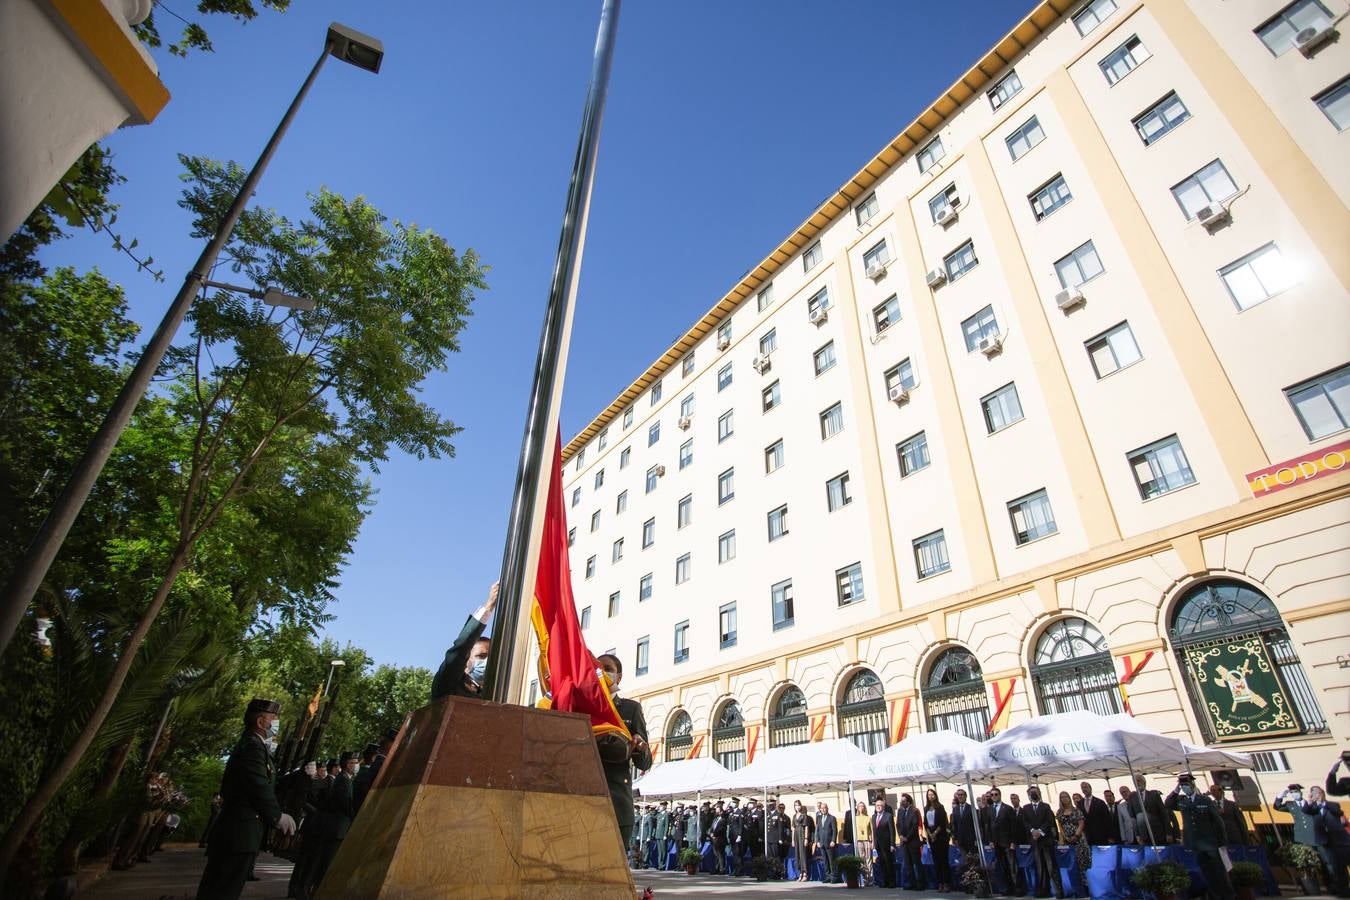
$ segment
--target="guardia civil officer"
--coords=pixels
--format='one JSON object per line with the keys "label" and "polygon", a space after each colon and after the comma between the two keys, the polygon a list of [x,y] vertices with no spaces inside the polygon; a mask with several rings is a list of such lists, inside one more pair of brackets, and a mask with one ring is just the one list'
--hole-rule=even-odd
{"label": "guardia civil officer", "polygon": [[1230,898],[1234,896],[1219,850],[1226,838],[1224,825],[1217,806],[1212,797],[1196,790],[1193,775],[1184,774],[1178,777],[1178,785],[1167,797],[1165,802],[1168,809],[1181,812],[1183,841],[1185,848],[1193,852],[1207,883],[1210,898]]}
{"label": "guardia civil officer", "polygon": [[617,696],[623,670],[621,661],[613,654],[604,654],[597,659],[603,675],[608,680],[616,709],[632,736],[631,742],[615,734],[602,735],[596,740],[598,749],[624,847],[629,846],[632,840],[634,823],[631,767],[644,772],[650,769],[653,761],[650,747],[647,742],[647,729],[641,705],[637,701]]}
{"label": "guardia civil officer", "polygon": [[275,771],[268,739],[275,740],[279,727],[280,703],[271,700],[255,699],[248,704],[244,719],[244,731],[230,754],[221,782],[222,807],[208,840],[207,861],[196,896],[198,900],[237,900],[245,885],[253,858],[260,850],[265,829],[271,825],[287,836],[295,832],[295,820],[280,809],[275,792]]}

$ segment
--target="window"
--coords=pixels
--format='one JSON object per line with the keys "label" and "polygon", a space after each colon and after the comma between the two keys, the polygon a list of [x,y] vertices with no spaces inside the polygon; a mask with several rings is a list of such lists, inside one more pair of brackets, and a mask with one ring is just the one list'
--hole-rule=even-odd
{"label": "window", "polygon": [[731,320],[727,320],[718,327],[717,335],[719,343],[724,340],[728,342],[732,339],[732,325]]}
{"label": "window", "polygon": [[773,706],[773,711],[768,722],[768,748],[775,748],[809,743],[809,720],[807,714],[807,701],[802,691],[794,685],[789,684],[780,694]]}
{"label": "window", "polygon": [[842,606],[865,599],[862,572],[860,563],[855,563],[836,571],[836,580],[838,605]]}
{"label": "window", "polygon": [[1256,29],[1256,33],[1271,53],[1278,57],[1294,46],[1294,38],[1300,31],[1310,28],[1320,30],[1329,26],[1332,21],[1331,12],[1317,0],[1295,0],[1274,17]]}
{"label": "window", "polygon": [[782,537],[788,533],[787,522],[787,506],[784,505],[769,512],[767,517],[768,527],[768,540],[772,542]]}
{"label": "window", "polygon": [[878,752],[888,747],[889,731],[884,690],[879,678],[870,670],[862,669],[853,676],[848,683],[837,712],[840,733],[860,749],[869,754]]}
{"label": "window", "polygon": [[680,663],[688,660],[689,656],[688,636],[689,624],[687,620],[678,624],[674,628],[674,663]]}
{"label": "window", "polygon": [[629,465],[631,458],[631,446],[623,449],[620,455],[620,468],[621,470],[625,468]]}
{"label": "window", "polygon": [[622,422],[622,426],[625,430],[632,425],[634,417],[634,410],[630,407],[625,409]]}
{"label": "window", "polygon": [[731,385],[733,380],[732,367],[732,363],[728,363],[720,368],[717,375],[717,388],[719,392],[725,389]]}
{"label": "window", "polygon": [[1194,483],[1196,479],[1177,437],[1173,435],[1127,454],[1142,499],[1146,500]]}
{"label": "window", "polygon": [[945,149],[939,135],[931,141],[920,150],[917,156],[917,164],[920,172],[924,173],[942,159],[945,155]]}
{"label": "window", "polygon": [[1128,322],[1122,322],[1100,335],[1086,342],[1085,346],[1096,375],[1100,379],[1136,362],[1142,358]]}
{"label": "window", "polygon": [[783,441],[779,439],[765,449],[765,468],[766,474],[771,473],[782,467],[785,461],[785,455]]}
{"label": "window", "polygon": [[986,92],[992,109],[996,111],[1009,99],[1022,90],[1022,84],[1015,70],[1010,70],[1007,74],[997,81],[993,87]]}
{"label": "window", "polygon": [[1238,189],[1221,161],[1215,160],[1172,188],[1171,192],[1188,220],[1193,220],[1201,209],[1211,204],[1226,200],[1237,193]]}
{"label": "window", "polygon": [[687,582],[691,574],[691,563],[690,554],[687,553],[677,558],[675,569],[675,584],[681,584]]}
{"label": "window", "polygon": [[1006,138],[1005,141],[1011,157],[1015,161],[1019,160],[1032,148],[1044,140],[1045,134],[1036,117],[1033,116]]}
{"label": "window", "polygon": [[1073,21],[1080,35],[1085,36],[1095,29],[1103,20],[1116,10],[1117,6],[1115,0],[1091,0],[1073,16]]}
{"label": "window", "polygon": [[572,547],[575,543],[576,531],[576,527],[571,527],[568,532],[568,547]]}
{"label": "window", "polygon": [[682,710],[673,716],[666,732],[666,744],[665,757],[666,761],[676,761],[686,758],[692,746],[692,721],[688,713]]}
{"label": "window", "polygon": [[536,705],[538,698],[538,679],[530,681],[527,705],[532,707]]}
{"label": "window", "polygon": [[719,643],[720,649],[726,649],[735,646],[737,639],[737,621],[736,604],[734,601],[719,607]]}
{"label": "window", "polygon": [[901,319],[901,310],[897,295],[892,295],[883,302],[873,309],[873,314],[876,331],[879,335]]}
{"label": "window", "polygon": [[584,466],[585,456],[585,449],[584,447],[577,451],[576,460],[576,468],[579,473]]}
{"label": "window", "polygon": [[1072,195],[1062,174],[1057,174],[1054,178],[1027,197],[1036,220],[1041,221],[1073,199]]}
{"label": "window", "polygon": [[695,408],[695,395],[692,393],[682,399],[680,409],[680,417],[690,417],[694,414]]}
{"label": "window", "polygon": [[735,494],[734,487],[734,467],[725,471],[718,476],[718,499],[719,505],[726,503],[733,499]]}
{"label": "window", "polygon": [[678,468],[682,470],[692,464],[693,459],[692,444],[693,440],[691,437],[680,445]]}
{"label": "window", "polygon": [[1113,85],[1151,56],[1150,52],[1137,36],[1132,36],[1101,61],[1099,66],[1109,84]]}
{"label": "window", "polygon": [[985,685],[980,664],[971,652],[961,647],[950,647],[939,654],[932,664],[922,692],[929,731],[951,730],[973,740],[982,741],[986,739],[990,720]]}
{"label": "window", "polygon": [[578,487],[573,490],[571,502],[571,506],[575,507],[579,505],[581,497],[581,489]]}
{"label": "window", "polygon": [[655,407],[662,397],[663,389],[663,381],[657,381],[652,387],[650,393],[650,399],[649,406]]}
{"label": "window", "polygon": [[722,443],[734,434],[734,410],[728,410],[718,418],[718,442]]}
{"label": "window", "polygon": [[827,289],[823,287],[808,299],[808,315],[830,308],[831,304]]}
{"label": "window", "polygon": [[648,439],[648,447],[652,446],[660,440],[660,423],[659,421],[649,426]]}
{"label": "window", "polygon": [[981,404],[988,433],[992,434],[1023,419],[1023,413],[1018,394],[1014,383],[1010,383],[981,399]]}
{"label": "window", "polygon": [[855,207],[855,215],[856,221],[859,226],[866,224],[875,216],[879,209],[879,205],[874,191],[870,194]]}
{"label": "window", "polygon": [[763,412],[767,412],[776,407],[781,403],[780,383],[777,379],[771,384],[762,390],[762,408]]}
{"label": "window", "polygon": [[817,377],[835,366],[836,360],[833,341],[830,341],[815,352],[813,356],[815,373]]}
{"label": "window", "polygon": [[608,606],[608,618],[613,618],[618,614],[620,605],[620,592],[615,592],[609,595]]}
{"label": "window", "polygon": [[691,521],[692,511],[692,495],[687,495],[678,501],[677,510],[677,529],[681,529],[689,525]]}
{"label": "window", "polygon": [[598,489],[604,484],[604,476],[605,470],[602,468],[595,473],[594,482],[594,488]]}
{"label": "window", "polygon": [[712,732],[713,744],[713,756],[722,766],[730,771],[735,771],[746,763],[746,749],[745,730],[740,709],[736,701],[728,701],[719,714]]}
{"label": "window", "polygon": [[682,359],[681,367],[682,369],[681,376],[686,378],[692,374],[695,368],[695,355],[694,351],[689,351]]}
{"label": "window", "polygon": [[718,558],[719,564],[725,563],[733,560],[736,556],[736,537],[734,529],[719,536],[718,543]]}
{"label": "window", "polygon": [[1350,77],[1346,77],[1332,87],[1314,97],[1314,101],[1339,132],[1350,128]]}
{"label": "window", "polygon": [[765,356],[772,354],[777,347],[776,336],[776,329],[771,329],[760,338],[759,345],[759,351],[760,355]]}
{"label": "window", "polygon": [[1344,366],[1284,390],[1286,395],[1309,440],[1317,440],[1336,433],[1350,427],[1350,366]]}
{"label": "window", "polygon": [[836,511],[851,503],[852,499],[849,489],[850,474],[846,472],[827,481],[827,507],[830,512]]}
{"label": "window", "polygon": [[757,297],[757,311],[762,312],[772,304],[772,283],[758,292]]}
{"label": "window", "polygon": [[639,587],[639,601],[644,602],[650,599],[652,595],[653,576],[652,573],[647,573],[640,578]]}
{"label": "window", "polygon": [[921,579],[949,571],[950,565],[943,529],[913,540],[913,548],[918,578]]}
{"label": "window", "polygon": [[1000,333],[996,318],[991,306],[986,306],[974,315],[962,322],[962,329],[968,353],[978,349],[980,342],[986,338],[996,336]]}
{"label": "window", "polygon": [[1253,762],[1253,771],[1259,773],[1287,773],[1292,771],[1287,755],[1284,751],[1279,750],[1267,751],[1254,751],[1249,751]]}
{"label": "window", "polygon": [[[1169,634],[1183,670],[1191,677],[1183,678],[1207,741],[1239,740],[1277,733],[1325,733],[1328,724],[1277,608],[1265,594],[1236,580],[1222,579],[1199,584],[1179,598]],[[1246,711],[1254,715],[1225,716],[1229,707],[1207,704],[1197,685],[1214,678],[1218,659],[1234,666],[1234,647],[1244,656],[1246,665],[1257,669],[1248,676],[1253,683],[1246,685],[1270,701],[1257,719],[1251,704],[1245,704]]]}
{"label": "window", "polygon": [[1075,288],[1089,281],[1104,271],[1093,242],[1089,240],[1055,263],[1056,272],[1062,287],[1069,289]]}
{"label": "window", "polygon": [[804,267],[804,271],[809,272],[819,264],[823,258],[823,252],[818,241],[805,250],[802,257]]}
{"label": "window", "polygon": [[906,390],[910,390],[918,385],[913,373],[913,369],[910,359],[906,358],[895,366],[885,372],[884,377],[888,395],[893,388],[900,388]]}
{"label": "window", "polygon": [[645,550],[654,544],[655,530],[655,522],[654,518],[650,518],[644,522],[642,529],[642,548]]}
{"label": "window", "polygon": [[601,431],[598,438],[598,449],[602,450],[607,447],[609,429],[607,427]]}
{"label": "window", "polygon": [[600,511],[597,510],[593,512],[590,522],[590,531],[593,533],[598,530],[600,523]]}
{"label": "window", "polygon": [[581,610],[580,619],[580,626],[582,630],[589,629],[591,617],[591,606],[586,606]]}
{"label": "window", "polygon": [[961,199],[954,182],[929,199],[928,204],[931,220],[936,223],[939,215],[945,208],[954,210],[960,207]]}
{"label": "window", "polygon": [[775,631],[792,625],[794,621],[793,594],[792,582],[790,579],[774,584],[771,588],[771,600],[773,627]]}
{"label": "window", "polygon": [[954,281],[978,265],[978,260],[975,254],[972,241],[967,241],[956,250],[944,257],[944,263],[949,281]]}
{"label": "window", "polygon": [[658,473],[658,466],[652,466],[647,470],[645,484],[645,493],[650,493],[655,490],[657,485]]}
{"label": "window", "polygon": [[1275,243],[1269,243],[1219,270],[1219,274],[1239,310],[1248,309],[1280,293],[1293,284],[1291,273]]}
{"label": "window", "polygon": [[903,478],[929,466],[931,461],[925,432],[922,431],[896,445],[901,477]]}
{"label": "window", "polygon": [[589,579],[594,576],[596,569],[596,557],[593,555],[586,559],[585,574],[585,578]]}
{"label": "window", "polygon": [[612,562],[618,562],[623,559],[624,539],[622,538],[615,540],[612,547]]}
{"label": "window", "polygon": [[863,265],[865,271],[870,270],[877,266],[883,266],[889,262],[891,258],[887,244],[887,242],[883,239],[864,253],[862,261]]}
{"label": "window", "polygon": [[1102,715],[1111,715],[1121,712],[1119,685],[1106,639],[1097,628],[1081,618],[1071,617],[1053,622],[1036,641],[1031,670],[1032,679],[1042,714],[1052,714],[1082,710]]}
{"label": "window", "polygon": [[1058,532],[1047,493],[1044,488],[1030,494],[1009,502],[1007,506],[1016,544],[1020,546]]}
{"label": "window", "polygon": [[1172,92],[1132,121],[1145,146],[1150,146],[1190,117],[1190,113],[1176,93]]}
{"label": "window", "polygon": [[827,439],[842,431],[844,426],[842,408],[842,403],[837,403],[821,413],[819,417],[822,440]]}
{"label": "window", "polygon": [[640,676],[648,673],[649,669],[649,663],[650,639],[647,635],[637,640],[635,652],[635,665],[636,675]]}

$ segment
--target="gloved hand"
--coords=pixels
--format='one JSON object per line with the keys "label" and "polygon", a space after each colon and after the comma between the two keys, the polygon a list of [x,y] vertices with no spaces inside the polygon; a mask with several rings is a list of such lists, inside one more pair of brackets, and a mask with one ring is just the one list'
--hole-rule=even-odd
{"label": "gloved hand", "polygon": [[279,831],[286,835],[291,835],[295,833],[297,828],[296,822],[292,816],[283,812],[278,821],[276,826]]}

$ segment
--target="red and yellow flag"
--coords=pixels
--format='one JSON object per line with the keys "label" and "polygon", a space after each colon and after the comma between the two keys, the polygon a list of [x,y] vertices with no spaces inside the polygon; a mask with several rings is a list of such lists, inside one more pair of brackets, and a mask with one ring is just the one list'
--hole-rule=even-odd
{"label": "red and yellow flag", "polygon": [[618,734],[631,739],[631,735],[618,712],[608,687],[597,674],[598,664],[583,639],[571,585],[561,471],[561,439],[556,442],[541,539],[540,555],[531,618],[540,649],[539,666],[540,685],[548,700],[538,705],[563,711],[584,713],[590,716],[594,734]]}
{"label": "red and yellow flag", "polygon": [[323,684],[321,681],[316,689],[316,693],[308,705],[308,713],[311,718],[316,715],[320,704],[323,692]]}

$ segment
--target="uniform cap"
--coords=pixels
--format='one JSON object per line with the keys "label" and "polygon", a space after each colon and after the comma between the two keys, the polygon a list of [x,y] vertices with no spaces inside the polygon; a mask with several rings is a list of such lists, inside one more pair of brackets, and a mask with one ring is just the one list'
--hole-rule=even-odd
{"label": "uniform cap", "polygon": [[345,763],[351,760],[358,760],[361,755],[354,751],[344,751],[341,755],[340,764],[345,765]]}
{"label": "uniform cap", "polygon": [[370,742],[365,747],[365,754],[377,754],[380,748],[378,743]]}
{"label": "uniform cap", "polygon": [[267,713],[279,715],[281,711],[281,707],[279,701],[258,698],[254,698],[248,705],[246,711],[246,716],[251,717]]}

